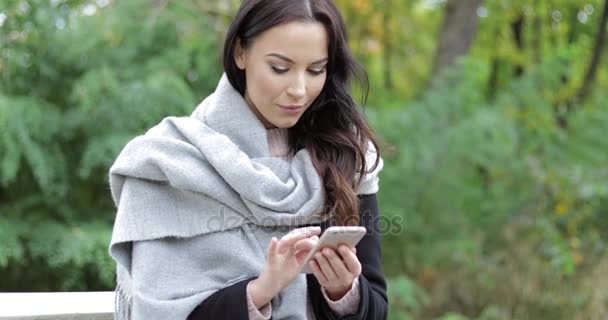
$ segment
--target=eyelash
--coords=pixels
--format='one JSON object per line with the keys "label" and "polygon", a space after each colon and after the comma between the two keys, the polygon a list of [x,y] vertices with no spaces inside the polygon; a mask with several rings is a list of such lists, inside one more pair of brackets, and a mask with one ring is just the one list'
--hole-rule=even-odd
{"label": "eyelash", "polygon": [[[282,69],[271,66],[272,70],[277,74],[281,74],[285,73],[290,69]],[[308,70],[309,73],[316,76],[316,75],[320,75],[325,72],[326,67],[323,67],[320,71],[316,71]]]}

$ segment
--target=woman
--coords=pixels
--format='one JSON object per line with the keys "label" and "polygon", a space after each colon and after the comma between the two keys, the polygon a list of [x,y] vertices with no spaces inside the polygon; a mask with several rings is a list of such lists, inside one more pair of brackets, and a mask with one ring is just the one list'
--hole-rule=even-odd
{"label": "woman", "polygon": [[[371,131],[351,97],[349,81],[357,75],[366,89],[366,78],[348,50],[343,20],[331,0],[244,0],[227,34],[224,53],[224,74],[215,91],[200,104],[190,117],[168,117],[144,135],[129,141],[110,170],[110,186],[118,210],[109,252],[117,262],[116,319],[384,319],[387,311],[386,285],[381,269],[380,241],[377,226],[378,209],[375,194],[378,190],[378,174],[383,164]],[[318,240],[318,236],[328,225],[364,225],[369,231],[357,246],[323,250],[310,262],[311,274],[301,274],[302,260]]]}

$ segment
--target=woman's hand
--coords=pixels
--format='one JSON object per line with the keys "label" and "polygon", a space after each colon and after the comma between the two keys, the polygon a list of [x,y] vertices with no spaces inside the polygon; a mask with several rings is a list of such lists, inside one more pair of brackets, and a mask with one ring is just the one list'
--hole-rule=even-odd
{"label": "woman's hand", "polygon": [[279,240],[273,237],[267,249],[267,260],[259,277],[250,284],[250,294],[255,305],[259,308],[266,304],[277,294],[284,288],[288,286],[299,274],[304,259],[318,239],[318,235],[321,231],[320,227],[307,227],[293,230],[284,236]]}
{"label": "woman's hand", "polygon": [[322,287],[324,287],[330,299],[336,301],[342,298],[351,288],[354,281],[361,273],[361,265],[356,255],[356,249],[351,246],[341,245],[337,251],[331,248],[326,248],[316,253],[314,259],[311,259],[309,263],[314,275]]}

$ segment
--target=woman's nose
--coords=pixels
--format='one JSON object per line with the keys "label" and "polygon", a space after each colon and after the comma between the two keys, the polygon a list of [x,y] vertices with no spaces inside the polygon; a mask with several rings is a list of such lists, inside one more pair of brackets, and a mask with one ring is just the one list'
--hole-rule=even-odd
{"label": "woman's nose", "polygon": [[298,75],[292,82],[288,88],[287,93],[292,96],[298,98],[305,96],[306,92],[306,80],[304,75]]}

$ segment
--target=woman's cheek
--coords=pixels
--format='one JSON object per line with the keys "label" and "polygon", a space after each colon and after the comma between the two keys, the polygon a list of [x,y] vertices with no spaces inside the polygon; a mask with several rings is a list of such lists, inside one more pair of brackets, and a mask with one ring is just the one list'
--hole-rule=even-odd
{"label": "woman's cheek", "polygon": [[[323,88],[324,83],[315,86],[313,90],[313,101],[319,96]],[[311,102],[312,104],[312,101]]]}

